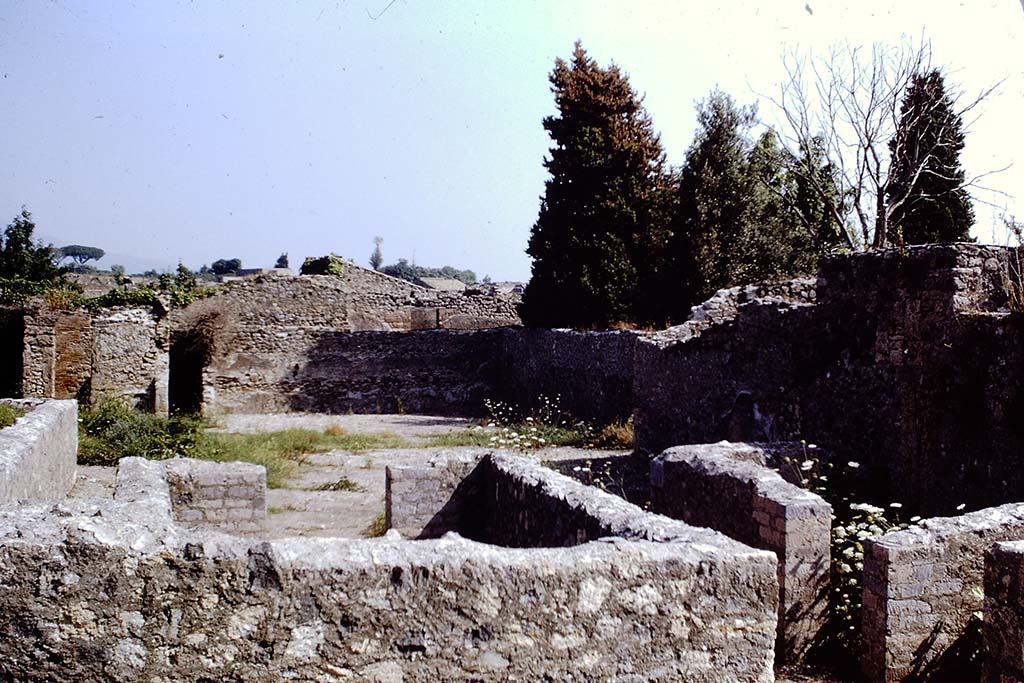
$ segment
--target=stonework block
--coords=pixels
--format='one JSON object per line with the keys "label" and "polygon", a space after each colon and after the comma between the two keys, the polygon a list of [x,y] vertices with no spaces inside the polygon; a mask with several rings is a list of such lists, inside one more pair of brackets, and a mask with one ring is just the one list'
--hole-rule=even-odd
{"label": "stonework block", "polygon": [[957,517],[929,519],[912,528],[867,539],[865,545],[862,627],[865,652],[862,662],[864,678],[868,683],[884,683],[901,680],[915,672],[927,671],[938,678],[965,665],[966,653],[961,641],[979,627],[975,615],[982,610],[985,554],[994,542],[1024,538],[1024,504],[1013,504],[977,511]]}
{"label": "stonework block", "polygon": [[664,451],[652,464],[652,495],[655,511],[698,525],[716,529],[742,542],[777,553],[781,594],[777,655],[780,661],[792,662],[801,660],[817,640],[827,618],[827,595],[830,571],[831,506],[818,496],[786,482],[776,471],[758,464],[750,454],[751,445],[722,442],[718,444],[678,447]]}

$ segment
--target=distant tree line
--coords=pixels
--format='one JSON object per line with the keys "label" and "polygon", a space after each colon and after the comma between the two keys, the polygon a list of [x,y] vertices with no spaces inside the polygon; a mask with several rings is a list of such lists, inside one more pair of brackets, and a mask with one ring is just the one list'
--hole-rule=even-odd
{"label": "distant tree line", "polygon": [[[600,67],[577,42],[571,61],[557,60],[550,76],[557,112],[542,122],[554,142],[544,163],[549,175],[527,251],[534,261],[520,311],[528,325],[598,327],[620,322],[657,325],[685,320],[691,306],[722,288],[745,282],[785,278],[814,271],[820,256],[839,249],[875,248],[895,244],[966,239],[973,216],[958,155],[963,146],[962,122],[937,70],[926,69],[921,50],[894,64],[894,75],[864,97],[891,118],[872,125],[888,127],[889,135],[861,141],[851,161],[842,155],[856,146],[856,140],[837,143],[838,132],[816,119],[790,99],[781,103],[793,127],[786,135],[760,124],[755,108],[737,105],[730,96],[716,89],[697,107],[697,129],[681,169],[670,168],[650,117],[618,66]],[[803,83],[798,69],[791,71],[790,90]],[[868,205],[881,207],[877,221],[866,215]],[[844,76],[836,69],[833,90]],[[859,101],[845,103],[853,112]]]}
{"label": "distant tree line", "polygon": [[478,278],[473,270],[460,270],[448,265],[438,268],[425,267],[411,264],[405,259],[399,259],[397,263],[380,267],[379,271],[387,275],[412,282],[419,278],[445,278],[454,279],[468,285],[476,284]]}

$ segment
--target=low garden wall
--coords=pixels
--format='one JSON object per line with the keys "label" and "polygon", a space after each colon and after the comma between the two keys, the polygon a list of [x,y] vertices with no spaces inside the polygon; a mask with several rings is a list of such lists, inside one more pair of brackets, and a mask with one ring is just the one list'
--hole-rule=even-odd
{"label": "low garden wall", "polygon": [[24,408],[28,411],[12,425],[0,431],[0,505],[23,499],[62,500],[73,485],[76,473],[78,440],[77,403],[73,400],[12,400],[7,402]]}
{"label": "low garden wall", "polygon": [[599,496],[583,502],[577,484],[510,456],[493,456],[489,476],[514,479],[545,487],[565,504],[584,506],[623,535],[561,548],[501,548],[449,535],[441,539],[411,542],[389,537],[374,540],[294,539],[266,542],[176,526],[162,463],[123,459],[113,501],[0,506],[0,659],[12,680],[137,681],[247,680],[256,682],[285,680],[420,681],[593,680],[769,683],[772,679],[772,644],[776,620],[774,558],[707,530],[693,528]]}
{"label": "low garden wall", "polygon": [[1024,538],[1024,504],[1011,504],[970,513],[958,517],[929,519],[912,528],[866,539],[864,543],[863,636],[865,651],[863,662],[864,679],[869,683],[905,680],[976,680],[981,643],[978,616],[983,608],[985,552],[996,542]]}
{"label": "low garden wall", "polygon": [[793,662],[802,659],[820,639],[828,617],[828,596],[830,569],[831,506],[820,497],[788,482],[776,471],[765,466],[765,452],[747,444],[724,443],[679,447],[666,450],[651,465],[652,499],[654,511],[697,526],[715,529],[743,543],[774,552],[778,558],[777,570],[780,589],[777,655],[780,661]]}

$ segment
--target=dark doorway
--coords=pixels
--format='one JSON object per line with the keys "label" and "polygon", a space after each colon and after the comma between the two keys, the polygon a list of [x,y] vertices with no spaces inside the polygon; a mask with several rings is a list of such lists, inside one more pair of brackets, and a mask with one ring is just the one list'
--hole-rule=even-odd
{"label": "dark doorway", "polygon": [[203,371],[209,355],[209,346],[206,342],[205,336],[199,329],[192,328],[172,333],[169,355],[168,399],[170,412],[174,414],[196,414],[201,411],[203,395]]}
{"label": "dark doorway", "polygon": [[22,392],[23,358],[24,336],[24,312],[19,309],[0,309],[0,398],[21,398]]}

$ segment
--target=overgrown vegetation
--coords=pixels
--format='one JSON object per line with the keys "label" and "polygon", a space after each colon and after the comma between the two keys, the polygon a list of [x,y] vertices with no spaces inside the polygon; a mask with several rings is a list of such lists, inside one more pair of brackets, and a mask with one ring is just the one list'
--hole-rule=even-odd
{"label": "overgrown vegetation", "polygon": [[26,411],[21,407],[6,403],[0,403],[0,429],[13,425],[18,418],[25,414]]}
{"label": "overgrown vegetation", "polygon": [[364,531],[364,536],[371,538],[376,538],[383,537],[387,531],[386,514],[382,512],[375,517]]}
{"label": "overgrown vegetation", "polygon": [[81,289],[66,279],[67,269],[56,266],[53,261],[53,247],[44,245],[40,242],[33,242],[33,234],[36,227],[28,210],[24,208],[5,229],[0,241],[0,303],[13,304],[23,304],[29,297],[40,295],[54,289],[66,289],[80,294]]}
{"label": "overgrown vegetation", "polygon": [[300,274],[305,275],[327,275],[342,276],[344,273],[344,259],[333,253],[319,258],[311,257],[307,257],[300,268]]}
{"label": "overgrown vegetation", "polygon": [[430,437],[429,445],[448,446],[489,446],[527,451],[541,448],[565,446],[584,448],[632,449],[633,443],[632,421],[617,423],[598,429],[585,421],[577,419],[568,411],[562,408],[560,395],[549,396],[541,394],[530,406],[513,405],[502,401],[488,399],[483,402],[490,415],[488,420],[490,429],[479,427]]}
{"label": "overgrown vegetation", "polygon": [[337,450],[359,452],[373,448],[396,448],[404,444],[396,437],[387,435],[359,434],[332,434],[303,429],[290,429],[273,432],[248,434],[209,432],[206,421],[193,416],[177,416],[162,418],[130,408],[123,400],[108,397],[94,407],[80,409],[79,463],[86,465],[114,465],[122,457],[137,456],[160,460],[177,456],[217,461],[242,461],[263,465],[267,470],[268,486],[280,487],[309,454]]}
{"label": "overgrown vegetation", "polygon": [[855,667],[857,653],[861,652],[861,620],[864,552],[863,541],[869,537],[906,528],[921,519],[915,516],[904,522],[901,502],[890,502],[886,508],[868,503],[869,493],[864,488],[864,479],[859,475],[860,464],[854,461],[836,464],[823,457],[816,445],[803,443],[803,459],[783,458],[781,465],[784,476],[825,499],[833,508],[831,536],[831,568],[829,606],[829,627],[824,648],[828,659],[835,661],[850,659],[849,664]]}

